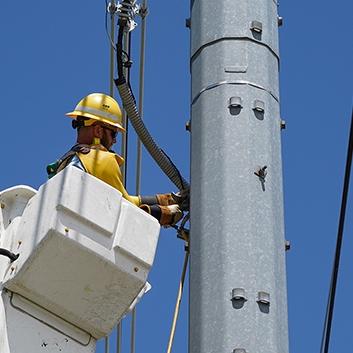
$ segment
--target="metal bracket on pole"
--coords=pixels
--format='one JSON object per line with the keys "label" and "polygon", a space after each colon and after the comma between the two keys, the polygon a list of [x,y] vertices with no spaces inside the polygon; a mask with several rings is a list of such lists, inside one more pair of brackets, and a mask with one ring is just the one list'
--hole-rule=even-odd
{"label": "metal bracket on pole", "polygon": [[112,15],[117,14],[118,12],[118,6],[113,3],[112,5],[111,1],[108,5],[107,10],[107,12],[111,14]]}
{"label": "metal bracket on pole", "polygon": [[253,173],[256,175],[260,178],[264,180],[267,174],[266,169],[267,169],[267,165],[266,165],[262,167],[259,166],[257,170]]}
{"label": "metal bracket on pole", "polygon": [[147,7],[141,7],[139,11],[139,15],[142,19],[146,18],[149,13],[149,8]]}
{"label": "metal bracket on pole", "polygon": [[231,299],[232,301],[236,300],[247,301],[246,295],[245,294],[245,290],[242,288],[234,288],[231,293]]}

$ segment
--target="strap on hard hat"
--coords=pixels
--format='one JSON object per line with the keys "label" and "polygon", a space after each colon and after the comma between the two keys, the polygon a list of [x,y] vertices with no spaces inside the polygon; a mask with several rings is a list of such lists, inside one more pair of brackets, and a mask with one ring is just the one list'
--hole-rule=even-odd
{"label": "strap on hard hat", "polygon": [[72,120],[72,125],[73,129],[77,129],[81,127],[85,127],[90,126],[95,122],[98,120],[94,119],[90,119],[84,118],[86,119],[78,120],[76,119]]}

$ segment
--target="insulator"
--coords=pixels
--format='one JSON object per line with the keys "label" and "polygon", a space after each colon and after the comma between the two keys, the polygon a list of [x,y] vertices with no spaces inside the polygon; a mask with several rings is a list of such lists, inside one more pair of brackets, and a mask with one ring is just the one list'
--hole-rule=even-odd
{"label": "insulator", "polygon": [[137,26],[137,23],[132,19],[134,18],[136,14],[138,14],[140,10],[140,6],[136,4],[137,0],[124,0],[117,4],[117,11],[119,14],[119,18],[126,20],[126,26],[130,32],[132,30]]}
{"label": "insulator", "polygon": [[139,10],[139,6],[137,5],[136,4],[137,0],[133,0],[129,1],[127,0],[119,3],[118,6],[119,17],[127,18],[128,20],[132,20],[132,19],[136,14]]}

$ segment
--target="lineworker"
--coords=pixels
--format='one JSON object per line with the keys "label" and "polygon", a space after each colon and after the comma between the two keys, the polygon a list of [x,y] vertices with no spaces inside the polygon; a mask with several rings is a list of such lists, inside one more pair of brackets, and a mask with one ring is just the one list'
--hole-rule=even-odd
{"label": "lineworker", "polygon": [[122,116],[120,108],[117,102],[110,96],[100,93],[91,93],[80,101],[72,112],[65,114],[72,118],[72,127],[77,130],[77,143],[61,158],[55,162],[47,166],[47,173],[50,178],[62,170],[67,166],[72,165],[98,178],[120,191],[123,197],[150,214],[158,220],[161,225],[166,227],[177,224],[183,217],[183,212],[178,205],[174,194],[159,194],[151,196],[133,196],[128,194],[122,183],[122,178],[120,167],[123,163],[124,159],[113,151],[112,147],[116,140],[118,132],[127,132],[122,125]]}

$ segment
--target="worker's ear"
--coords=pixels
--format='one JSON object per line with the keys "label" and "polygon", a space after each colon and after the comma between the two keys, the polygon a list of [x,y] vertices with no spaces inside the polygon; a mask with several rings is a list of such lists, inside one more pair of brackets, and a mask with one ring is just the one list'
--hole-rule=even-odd
{"label": "worker's ear", "polygon": [[93,128],[93,133],[94,137],[101,138],[103,135],[103,130],[101,126],[99,125],[94,125]]}

